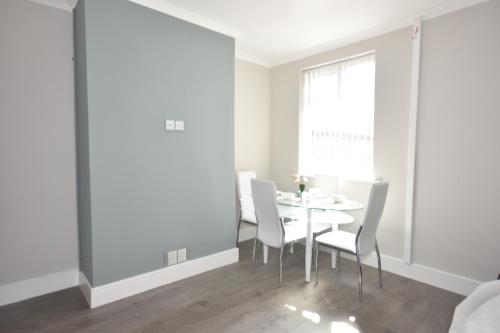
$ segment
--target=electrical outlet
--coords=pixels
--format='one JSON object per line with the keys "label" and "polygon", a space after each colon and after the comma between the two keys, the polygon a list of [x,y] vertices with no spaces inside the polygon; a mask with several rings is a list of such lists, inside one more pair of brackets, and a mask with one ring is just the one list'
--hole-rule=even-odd
{"label": "electrical outlet", "polygon": [[185,248],[181,249],[180,248],[177,252],[177,262],[180,263],[185,262],[187,259],[187,249]]}
{"label": "electrical outlet", "polygon": [[174,265],[178,263],[177,256],[177,251],[169,251],[167,254],[167,266],[169,266]]}

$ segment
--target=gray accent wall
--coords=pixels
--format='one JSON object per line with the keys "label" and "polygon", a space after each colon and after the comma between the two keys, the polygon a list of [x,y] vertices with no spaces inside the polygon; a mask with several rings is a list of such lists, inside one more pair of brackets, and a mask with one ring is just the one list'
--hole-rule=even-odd
{"label": "gray accent wall", "polygon": [[[190,260],[233,248],[236,236],[234,197],[234,39],[146,8],[125,0],[80,0],[76,12],[76,29],[78,108],[79,164],[82,169],[79,173],[80,234],[82,266],[94,287],[164,267],[163,252],[187,246]],[[185,132],[166,132],[164,123],[166,119],[185,121]]]}
{"label": "gray accent wall", "polygon": [[78,166],[77,170],[78,184],[77,190],[78,204],[78,222],[80,263],[80,269],[91,283],[93,278],[92,253],[92,243],[91,206],[89,145],[89,122],[88,109],[86,43],[85,14],[85,1],[80,1],[78,5],[80,7],[74,13],[74,42],[75,64],[75,84],[76,130],[77,158]]}
{"label": "gray accent wall", "polygon": [[0,285],[78,269],[78,264],[75,183],[75,150],[72,45],[72,20],[71,13],[24,0],[1,0],[0,5]]}

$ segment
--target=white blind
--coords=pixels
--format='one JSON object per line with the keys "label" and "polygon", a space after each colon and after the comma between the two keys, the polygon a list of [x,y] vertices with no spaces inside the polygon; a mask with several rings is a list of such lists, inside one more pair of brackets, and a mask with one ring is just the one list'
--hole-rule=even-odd
{"label": "white blind", "polygon": [[301,174],[313,175],[318,174],[333,175],[349,179],[371,179],[373,175],[373,137],[374,115],[375,69],[375,54],[371,54],[307,70],[303,74],[304,85],[303,104],[301,119],[299,166]]}

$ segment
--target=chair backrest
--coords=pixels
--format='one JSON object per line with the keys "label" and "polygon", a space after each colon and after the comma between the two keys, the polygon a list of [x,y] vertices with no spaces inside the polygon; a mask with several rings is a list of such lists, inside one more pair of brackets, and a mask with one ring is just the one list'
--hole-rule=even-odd
{"label": "chair backrest", "polygon": [[314,178],[314,186],[321,189],[324,193],[330,196],[337,194],[338,186],[338,179],[336,176],[322,175],[315,175]]}
{"label": "chair backrest", "polygon": [[356,238],[356,243],[358,247],[359,254],[363,256],[369,254],[375,248],[376,240],[376,233],[384,208],[389,184],[386,182],[380,182],[372,185],[363,223],[358,232]]}
{"label": "chair backrest", "polygon": [[256,223],[255,212],[252,196],[251,179],[255,179],[256,175],[255,171],[238,171],[237,174],[237,183],[238,195],[240,204],[241,212],[241,219],[248,222]]}
{"label": "chair backrest", "polygon": [[274,182],[266,180],[251,179],[251,184],[253,199],[257,221],[257,238],[266,245],[274,247],[281,247],[284,235],[284,228],[283,223],[280,218],[276,201],[276,188]]}

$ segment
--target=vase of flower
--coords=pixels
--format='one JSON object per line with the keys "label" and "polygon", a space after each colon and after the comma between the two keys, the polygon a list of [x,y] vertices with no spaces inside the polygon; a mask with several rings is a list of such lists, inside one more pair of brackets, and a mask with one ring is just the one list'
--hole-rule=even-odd
{"label": "vase of flower", "polygon": [[299,190],[297,193],[297,197],[300,199],[304,198],[303,197],[303,193],[309,180],[308,177],[300,175],[293,175],[293,177],[294,183],[298,184],[299,188]]}

